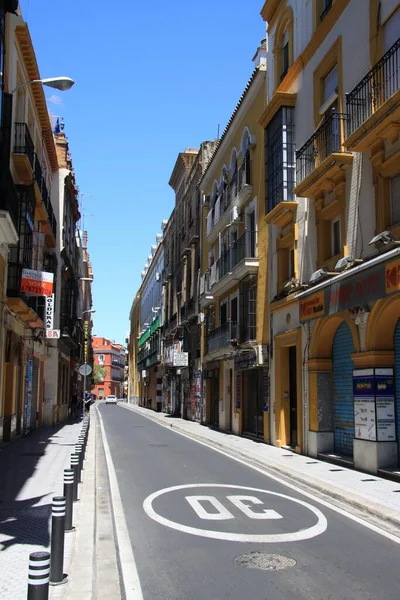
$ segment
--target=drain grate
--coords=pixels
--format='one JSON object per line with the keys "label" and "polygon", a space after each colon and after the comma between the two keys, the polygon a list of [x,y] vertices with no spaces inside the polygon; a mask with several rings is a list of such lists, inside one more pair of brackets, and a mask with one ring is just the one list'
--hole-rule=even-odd
{"label": "drain grate", "polygon": [[296,560],[284,555],[255,552],[239,555],[234,558],[234,563],[240,566],[251,569],[256,569],[270,571],[277,571],[292,567],[296,565]]}

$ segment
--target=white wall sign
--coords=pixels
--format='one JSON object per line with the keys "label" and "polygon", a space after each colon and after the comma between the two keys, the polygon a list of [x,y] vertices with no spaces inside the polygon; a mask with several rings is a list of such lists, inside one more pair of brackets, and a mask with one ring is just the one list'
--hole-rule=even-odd
{"label": "white wall sign", "polygon": [[46,296],[45,299],[45,328],[50,330],[53,329],[54,325],[54,294],[51,296]]}
{"label": "white wall sign", "polygon": [[188,352],[174,352],[173,359],[173,366],[180,367],[184,367],[188,366]]}
{"label": "white wall sign", "polygon": [[60,334],[60,330],[56,329],[46,329],[45,332],[45,337],[51,339],[60,339],[61,335]]}

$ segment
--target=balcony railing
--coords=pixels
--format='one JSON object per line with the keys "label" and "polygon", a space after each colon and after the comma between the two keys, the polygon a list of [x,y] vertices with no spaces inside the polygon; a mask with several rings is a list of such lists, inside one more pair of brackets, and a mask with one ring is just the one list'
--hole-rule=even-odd
{"label": "balcony railing", "polygon": [[338,152],[342,152],[341,133],[342,125],[347,119],[345,114],[333,112],[329,118],[320,126],[302,148],[296,152],[296,161],[297,183],[298,184],[315,171],[326,158],[333,153]]}
{"label": "balcony railing", "polygon": [[356,130],[393,95],[400,89],[400,37],[397,41],[389,50],[346,97],[346,102],[348,117],[347,137],[349,136]]}
{"label": "balcony railing", "polygon": [[237,322],[229,321],[224,324],[208,332],[208,351],[213,352],[229,345],[232,340],[237,340],[238,336],[238,326]]}
{"label": "balcony railing", "polygon": [[36,153],[34,155],[34,178],[40,190],[41,190],[42,186],[42,178],[43,180],[42,170],[39,159]]}
{"label": "balcony railing", "polygon": [[15,122],[15,135],[14,154],[22,154],[26,155],[29,161],[32,169],[34,165],[34,145],[30,133],[29,129],[26,123]]}
{"label": "balcony railing", "polygon": [[207,216],[207,225],[206,232],[208,236],[214,227],[218,222],[244,187],[251,184],[250,167],[250,160],[246,159],[237,172],[233,175],[231,180],[223,191],[218,197],[213,208],[211,208]]}
{"label": "balcony railing", "polygon": [[47,209],[48,213],[48,217],[54,236],[55,237],[56,237],[57,229],[57,222],[55,217],[50,199],[48,199]]}
{"label": "balcony railing", "polygon": [[256,255],[256,232],[246,230],[240,237],[223,255],[217,262],[217,280],[221,279],[234,269],[240,262],[246,258],[254,258]]}

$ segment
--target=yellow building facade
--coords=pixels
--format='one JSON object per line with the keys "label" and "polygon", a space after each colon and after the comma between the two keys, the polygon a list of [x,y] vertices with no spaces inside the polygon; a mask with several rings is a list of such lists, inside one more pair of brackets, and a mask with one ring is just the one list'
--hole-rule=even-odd
{"label": "yellow building facade", "polygon": [[199,318],[202,322],[202,357],[204,389],[206,406],[206,421],[223,429],[245,434],[269,441],[269,325],[266,297],[267,289],[267,228],[264,221],[264,169],[263,130],[258,121],[265,108],[265,43],[263,42],[255,57],[255,69],[232,115],[200,183],[203,201]]}

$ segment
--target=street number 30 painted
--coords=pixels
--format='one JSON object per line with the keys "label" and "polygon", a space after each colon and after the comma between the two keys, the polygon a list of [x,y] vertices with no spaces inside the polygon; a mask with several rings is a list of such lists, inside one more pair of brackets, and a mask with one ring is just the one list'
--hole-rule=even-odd
{"label": "street number 30 painted", "polygon": [[[218,521],[232,519],[236,518],[216,497],[207,495],[196,495],[194,496],[186,496],[185,498],[200,519]],[[252,506],[265,504],[260,499],[254,496],[246,495],[230,495],[226,497],[228,501],[240,510],[245,515],[251,519],[280,519],[283,517],[274,510],[264,508],[260,511],[254,511]],[[209,511],[212,507],[212,512]]]}

